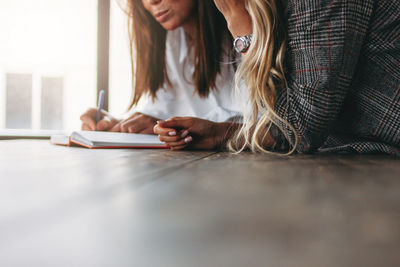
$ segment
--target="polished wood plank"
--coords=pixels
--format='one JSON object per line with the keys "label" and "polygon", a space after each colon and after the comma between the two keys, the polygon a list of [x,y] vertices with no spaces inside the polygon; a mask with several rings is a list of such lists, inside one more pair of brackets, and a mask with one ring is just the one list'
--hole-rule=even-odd
{"label": "polished wood plank", "polygon": [[0,141],[0,246],[7,246],[10,241],[21,240],[24,236],[35,232],[68,218],[72,218],[115,197],[120,190],[129,191],[161,178],[176,169],[189,163],[210,155],[215,152],[182,152],[174,153],[167,149],[99,149],[93,150],[77,147],[67,147],[50,145],[49,141],[35,140]]}
{"label": "polished wood plank", "polygon": [[[380,155],[359,156],[355,155],[299,155],[288,157],[266,156],[247,153],[239,154],[204,152],[173,152],[165,150],[91,150],[50,146],[42,141],[15,141],[16,143],[0,143],[0,161],[7,175],[0,178],[0,265],[29,266],[270,266],[398,266],[400,262],[398,254],[400,246],[400,178],[399,159]],[[32,162],[16,166],[16,159]]]}
{"label": "polished wood plank", "polygon": [[[185,167],[142,192],[144,199],[153,191],[151,198],[153,202],[158,198],[158,204],[145,211],[152,214],[163,213],[162,219],[169,225],[181,225],[175,231],[171,243],[187,250],[186,254],[203,255],[207,265],[218,263],[222,266],[247,266],[250,261],[252,266],[398,266],[400,262],[399,252],[400,242],[400,169],[399,158],[379,155],[360,156],[354,155],[298,155],[285,158],[273,156],[256,155],[245,153],[238,155],[219,153]],[[190,249],[190,243],[198,243],[200,248]],[[177,252],[173,258],[180,259]],[[173,240],[186,240],[181,243]],[[193,259],[201,260],[194,255]]]}

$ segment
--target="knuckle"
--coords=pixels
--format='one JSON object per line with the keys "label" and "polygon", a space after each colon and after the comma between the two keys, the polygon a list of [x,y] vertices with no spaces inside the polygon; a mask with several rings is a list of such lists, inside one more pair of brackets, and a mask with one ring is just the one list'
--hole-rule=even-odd
{"label": "knuckle", "polygon": [[122,131],[121,130],[121,124],[118,123],[114,125],[113,128],[114,129]]}
{"label": "knuckle", "polygon": [[152,134],[153,132],[153,127],[149,127],[145,129],[144,128],[143,133],[148,134]]}

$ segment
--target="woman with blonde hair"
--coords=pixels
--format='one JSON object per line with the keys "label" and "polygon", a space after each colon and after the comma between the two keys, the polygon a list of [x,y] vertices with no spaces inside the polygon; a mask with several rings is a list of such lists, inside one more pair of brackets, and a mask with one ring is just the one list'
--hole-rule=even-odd
{"label": "woman with blonde hair", "polygon": [[[277,151],[306,153],[319,151],[368,153],[379,152],[399,155],[400,139],[400,2],[396,0],[368,0],[358,1],[338,0],[334,1],[320,0],[313,1],[299,0],[215,0],[216,5],[224,15],[235,41],[235,46],[243,55],[237,74],[236,83],[245,82],[248,88],[249,109],[245,112],[243,124],[215,123],[193,118],[174,118],[159,123],[155,128],[155,132],[174,149],[191,148],[215,148],[228,144],[231,149],[238,152],[248,147],[254,151],[273,152]],[[180,129],[188,133],[185,138],[172,138],[165,135],[174,129]]]}
{"label": "woman with blonde hair", "polygon": [[95,130],[153,134],[153,128],[158,120],[166,119],[172,116],[190,115],[218,122],[222,122],[240,115],[240,109],[232,96],[235,67],[227,63],[232,62],[233,55],[232,39],[223,16],[218,10],[212,0],[126,0],[126,10],[129,20],[131,59],[133,79],[133,95],[130,106],[136,112],[125,120],[118,120],[103,110],[101,121],[96,122],[96,109],[92,108],[81,116],[83,130]]}

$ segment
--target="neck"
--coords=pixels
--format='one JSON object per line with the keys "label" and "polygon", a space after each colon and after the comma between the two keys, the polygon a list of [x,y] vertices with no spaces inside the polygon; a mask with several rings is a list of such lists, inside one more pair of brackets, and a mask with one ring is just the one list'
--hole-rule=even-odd
{"label": "neck", "polygon": [[189,21],[182,26],[184,30],[188,43],[192,44],[195,41],[196,37],[197,26],[193,17],[192,19],[191,17],[190,21]]}

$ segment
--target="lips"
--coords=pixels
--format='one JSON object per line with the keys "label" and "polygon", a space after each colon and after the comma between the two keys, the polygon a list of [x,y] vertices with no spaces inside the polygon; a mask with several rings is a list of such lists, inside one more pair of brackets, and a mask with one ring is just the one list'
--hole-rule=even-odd
{"label": "lips", "polygon": [[161,23],[166,21],[168,19],[169,11],[170,10],[162,10],[164,11],[160,11],[154,14],[155,19],[159,22]]}

